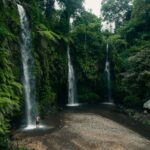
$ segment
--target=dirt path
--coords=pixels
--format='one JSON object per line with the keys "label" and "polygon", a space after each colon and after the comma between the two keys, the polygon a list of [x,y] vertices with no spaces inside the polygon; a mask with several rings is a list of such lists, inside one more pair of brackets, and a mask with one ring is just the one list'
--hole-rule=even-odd
{"label": "dirt path", "polygon": [[63,114],[63,118],[64,123],[63,127],[52,132],[48,132],[48,131],[42,134],[32,135],[28,136],[21,133],[15,135],[15,138],[21,139],[23,139],[18,141],[20,145],[24,145],[28,147],[29,149],[34,150],[149,150],[150,146],[150,141],[131,130],[109,119],[102,117],[102,116],[90,113],[67,113],[67,112]]}

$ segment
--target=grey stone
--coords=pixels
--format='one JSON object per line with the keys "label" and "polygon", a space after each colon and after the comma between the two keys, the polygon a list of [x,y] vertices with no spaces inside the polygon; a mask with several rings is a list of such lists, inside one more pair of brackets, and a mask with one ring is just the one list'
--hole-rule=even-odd
{"label": "grey stone", "polygon": [[149,109],[150,111],[150,100],[148,100],[148,101],[144,103],[143,107],[146,109]]}

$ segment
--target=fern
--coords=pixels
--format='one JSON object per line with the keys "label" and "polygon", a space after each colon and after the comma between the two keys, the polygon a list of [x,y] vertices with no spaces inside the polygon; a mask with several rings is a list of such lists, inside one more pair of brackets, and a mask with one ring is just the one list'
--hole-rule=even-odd
{"label": "fern", "polygon": [[53,32],[47,31],[38,31],[39,34],[43,37],[54,42],[57,42],[56,37],[51,33]]}
{"label": "fern", "polygon": [[62,38],[57,34],[49,30],[45,25],[41,24],[40,23],[37,27],[37,33],[41,35],[39,36],[43,36],[42,37],[47,39],[56,43],[58,39]]}
{"label": "fern", "polygon": [[7,26],[4,26],[0,21],[1,26],[0,27],[0,37],[5,37],[6,39],[6,37],[10,39],[16,39],[16,36],[9,31],[6,27]]}

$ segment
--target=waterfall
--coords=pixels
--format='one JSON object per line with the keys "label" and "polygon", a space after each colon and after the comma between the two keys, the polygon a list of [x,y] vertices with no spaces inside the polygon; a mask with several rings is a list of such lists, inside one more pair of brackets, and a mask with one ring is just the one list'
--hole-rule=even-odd
{"label": "waterfall", "polygon": [[47,4],[47,0],[43,0],[43,9],[42,14],[45,15]]}
{"label": "waterfall", "polygon": [[71,61],[70,52],[70,48],[69,45],[67,49],[68,63],[68,102],[67,106],[78,106],[77,99],[77,94],[76,83],[74,69]]}
{"label": "waterfall", "polygon": [[107,44],[106,49],[106,56],[105,69],[107,80],[107,91],[108,99],[108,103],[112,103],[113,104],[112,96],[111,89],[111,76],[110,67],[109,54],[109,44]]}
{"label": "waterfall", "polygon": [[35,78],[33,74],[32,73],[33,61],[31,49],[31,34],[29,28],[29,24],[28,19],[26,15],[26,13],[23,7],[19,4],[17,4],[20,19],[21,29],[21,39],[20,43],[21,53],[23,69],[23,79],[24,93],[26,108],[26,124],[28,128],[34,124],[34,119],[37,112],[36,109],[35,96],[34,92],[35,84]]}
{"label": "waterfall", "polygon": [[4,0],[2,0],[2,2],[5,8],[6,4],[6,1]]}

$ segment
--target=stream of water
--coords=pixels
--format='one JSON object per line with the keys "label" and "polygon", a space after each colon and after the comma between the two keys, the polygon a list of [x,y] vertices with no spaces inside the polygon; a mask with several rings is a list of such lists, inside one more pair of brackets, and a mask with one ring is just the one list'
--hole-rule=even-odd
{"label": "stream of water", "polygon": [[77,99],[77,94],[76,83],[74,70],[71,59],[70,53],[70,49],[69,45],[67,49],[68,63],[68,102],[67,106],[77,106],[79,105]]}
{"label": "stream of water", "polygon": [[109,44],[107,44],[106,49],[106,56],[105,69],[107,81],[107,91],[108,101],[104,103],[107,104],[105,103],[109,104],[113,104],[112,94],[111,89],[111,75],[110,68],[109,53]]}
{"label": "stream of water", "polygon": [[33,65],[33,61],[31,49],[31,34],[30,32],[28,19],[26,14],[25,10],[22,5],[18,4],[17,5],[20,19],[21,29],[21,37],[20,44],[21,54],[23,69],[23,81],[24,93],[26,108],[26,116],[25,114],[26,122],[26,128],[33,128],[35,125],[34,121],[37,114],[37,109],[35,99],[34,89],[35,87],[35,78],[32,72]]}

